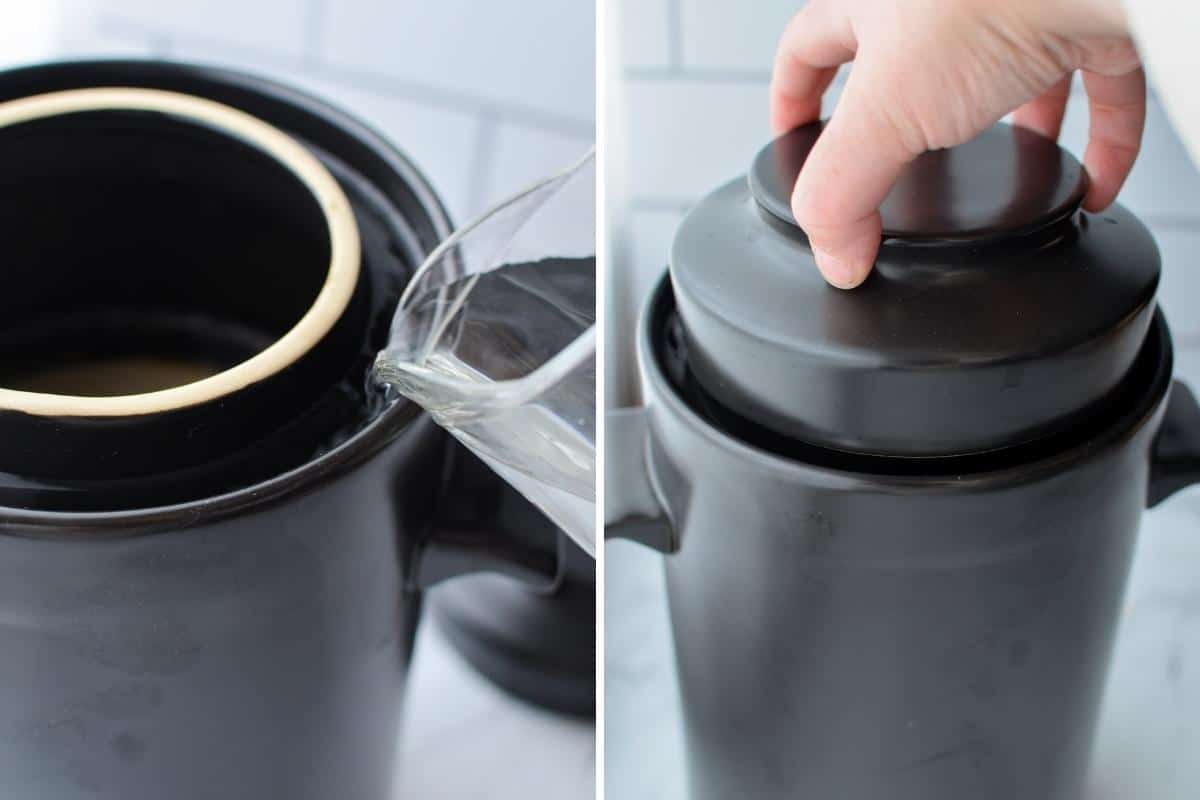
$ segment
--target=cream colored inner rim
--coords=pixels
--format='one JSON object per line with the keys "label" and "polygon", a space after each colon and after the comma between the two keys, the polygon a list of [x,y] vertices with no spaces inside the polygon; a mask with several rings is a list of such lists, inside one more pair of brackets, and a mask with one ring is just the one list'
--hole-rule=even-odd
{"label": "cream colored inner rim", "polygon": [[91,397],[36,393],[0,388],[0,408],[47,416],[111,417],[151,414],[201,404],[235,392],[279,372],[304,355],[326,335],[344,312],[358,280],[361,244],[350,204],[334,178],[308,150],[282,131],[246,113],[220,103],[180,93],[137,88],[112,87],[64,91],[28,97],[0,104],[0,127],[58,115],[101,110],[132,110],[160,112],[191,120],[237,138],[265,152],[301,180],[316,199],[326,220],[331,254],[326,279],[312,306],[288,333],[251,358],[208,378],[158,391],[122,396]]}

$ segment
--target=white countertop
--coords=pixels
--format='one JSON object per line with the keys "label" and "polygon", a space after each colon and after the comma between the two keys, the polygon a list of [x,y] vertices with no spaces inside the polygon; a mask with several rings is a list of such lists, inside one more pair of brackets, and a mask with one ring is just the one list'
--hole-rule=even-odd
{"label": "white countertop", "polygon": [[[1200,488],[1178,494],[1144,517],[1109,682],[1086,800],[1195,800],[1200,788]],[[660,556],[625,541],[607,547],[606,586],[606,681],[605,782],[607,795],[615,800],[685,800],[679,707]]]}
{"label": "white countertop", "polygon": [[453,650],[438,629],[436,621],[427,615],[419,629],[415,659],[407,694],[396,799],[401,800],[590,800],[595,796],[595,739],[593,723],[545,711],[510,697],[481,677]]}

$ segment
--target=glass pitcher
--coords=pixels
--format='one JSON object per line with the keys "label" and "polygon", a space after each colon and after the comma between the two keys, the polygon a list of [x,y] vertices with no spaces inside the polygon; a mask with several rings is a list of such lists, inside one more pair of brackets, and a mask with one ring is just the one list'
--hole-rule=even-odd
{"label": "glass pitcher", "polygon": [[456,231],[427,258],[403,294],[393,320],[388,347],[376,358],[374,378],[421,405],[432,417],[547,515],[589,553],[595,555],[595,156],[591,151],[576,164],[525,189]]}

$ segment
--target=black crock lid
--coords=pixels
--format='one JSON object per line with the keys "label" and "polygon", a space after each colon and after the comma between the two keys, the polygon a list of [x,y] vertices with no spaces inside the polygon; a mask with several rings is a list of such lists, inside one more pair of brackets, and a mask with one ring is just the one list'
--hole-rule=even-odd
{"label": "black crock lid", "polygon": [[1088,184],[1085,171],[1071,155],[1040,135],[1001,123],[964,146],[925,154],[908,167],[882,206],[884,240],[872,274],[860,288],[844,291],[828,286],[817,271],[807,240],[792,218],[788,201],[795,178],[823,126],[818,122],[787,133],[757,154],[748,177],[732,181],[702,200],[682,222],[671,250],[671,274],[688,343],[690,366],[705,389],[730,410],[786,435],[836,449],[901,456],[934,456],[983,451],[1018,444],[1074,423],[1100,405],[1131,365],[1149,326],[1159,271],[1158,251],[1145,227],[1119,205],[1095,216],[1078,210]]}
{"label": "black crock lid", "polygon": [[[1087,174],[1075,158],[1052,141],[1021,128],[1004,125],[991,128],[972,141],[955,148],[933,151],[917,159],[901,176],[881,207],[884,238],[912,241],[958,240],[1010,235],[1065,218],[1078,209],[1087,188]],[[755,158],[748,177],[753,194],[765,210],[790,225],[795,225],[789,201],[799,171],[824,126],[821,122],[797,128],[763,148]]]}

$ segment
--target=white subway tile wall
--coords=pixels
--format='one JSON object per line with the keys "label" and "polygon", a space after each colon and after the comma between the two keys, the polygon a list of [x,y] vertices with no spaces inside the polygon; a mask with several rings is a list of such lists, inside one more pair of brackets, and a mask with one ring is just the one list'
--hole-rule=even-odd
{"label": "white subway tile wall", "polygon": [[[378,93],[320,78],[301,77],[291,81],[314,94],[329,99],[341,107],[367,121],[414,159],[436,188],[443,201],[458,220],[462,220],[469,209],[473,210],[476,200],[487,199],[487,194],[476,191],[487,176],[473,174],[473,167],[478,161],[477,144],[485,134],[485,121],[478,115],[455,109],[434,106],[402,97],[382,96]],[[200,58],[201,54],[184,52],[180,58]],[[202,60],[222,60],[211,56]]]}
{"label": "white subway tile wall", "polygon": [[688,203],[746,170],[750,157],[769,136],[766,84],[696,80],[673,76],[629,79],[623,83],[630,122],[627,187],[634,205],[670,201]]}
{"label": "white subway tile wall", "polygon": [[643,0],[639,2],[626,2],[623,7],[624,23],[620,45],[623,50],[625,67],[632,69],[655,69],[669,66],[671,58],[668,48],[663,45],[671,35],[671,9],[676,0]]}
{"label": "white subway tile wall", "polygon": [[631,238],[630,257],[633,262],[647,268],[638,271],[633,289],[635,296],[643,297],[650,291],[660,271],[665,268],[675,229],[684,216],[685,210],[681,207],[660,209],[645,208],[638,211],[631,221]]}
{"label": "white subway tile wall", "polygon": [[56,33],[41,53],[0,54],[0,63],[52,57],[111,56],[155,56],[221,64],[265,74],[313,92],[356,114],[381,132],[422,167],[456,219],[462,222],[538,177],[568,165],[593,146],[595,94],[595,5],[593,0],[523,0],[505,3],[481,3],[468,0],[260,0],[251,3],[229,0],[45,0],[45,6],[19,12],[16,0],[0,0],[5,13],[41,14],[52,21]]}
{"label": "white subway tile wall", "polygon": [[1178,355],[1193,351],[1200,357],[1200,314],[1196,311],[1200,302],[1200,282],[1195,259],[1200,260],[1200,233],[1194,223],[1178,220],[1151,225],[1159,248],[1164,267],[1160,284],[1159,301],[1169,322],[1177,354],[1176,372],[1200,389],[1200,372],[1191,373]]}
{"label": "white subway tile wall", "polygon": [[220,41],[282,56],[299,57],[304,53],[316,4],[300,3],[290,0],[260,0],[238,3],[208,2],[204,0],[120,0],[111,2],[99,2],[94,5],[101,13],[160,33]]}
{"label": "white subway tile wall", "polygon": [[[623,34],[608,52],[621,60],[620,81],[606,91],[616,92],[624,105],[622,142],[626,151],[609,153],[610,164],[622,173],[629,200],[628,218],[615,229],[633,240],[614,248],[613,279],[648,288],[665,263],[670,236],[664,233],[663,209],[684,209],[709,190],[743,172],[754,152],[768,138],[767,104],[770,69],[777,41],[787,20],[804,4],[793,0],[760,0],[750,3],[727,0],[617,0],[613,5]],[[1151,97],[1144,147],[1120,200],[1142,217],[1158,238],[1165,264],[1162,299],[1182,348],[1200,347],[1200,321],[1191,304],[1200,304],[1200,271],[1189,262],[1200,246],[1200,176],[1172,129],[1157,98]],[[1087,134],[1086,99],[1077,85],[1064,127],[1062,142],[1082,159]],[[605,375],[609,404],[624,405],[636,399],[636,376],[631,368]],[[632,328],[609,325],[608,346],[622,350],[624,363],[632,365]],[[826,114],[833,108],[837,94],[836,86],[826,99]],[[642,295],[621,291],[636,305]],[[628,320],[636,312],[631,310],[620,315]],[[1200,381],[1200,372],[1187,377]]]}
{"label": "white subway tile wall", "polygon": [[[567,166],[578,160],[584,152],[579,145],[578,137],[557,131],[534,127],[516,122],[499,121],[494,146],[490,153],[491,162],[487,171],[489,179],[494,186],[508,187],[519,187],[530,183],[547,173],[546,164],[553,164],[554,168]],[[479,187],[486,193],[495,187]],[[589,220],[589,224],[594,228],[594,220]]]}
{"label": "white subway tile wall", "polygon": [[518,2],[479,2],[475,0],[357,0],[347,3],[329,1],[325,15],[328,27],[317,51],[328,64],[372,71],[381,70],[403,81],[436,90],[469,105],[481,104],[504,114],[540,115],[545,126],[558,125],[570,132],[578,131],[580,120],[592,120],[594,108],[595,20],[594,4],[585,0],[522,0]]}
{"label": "white subway tile wall", "polygon": [[[1119,201],[1135,212],[1157,232],[1161,223],[1175,224],[1186,220],[1194,224],[1200,219],[1200,175],[1171,126],[1160,100],[1151,93],[1148,105],[1143,144],[1134,168],[1119,197]],[[1087,98],[1077,80],[1059,140],[1082,160],[1087,143],[1088,121]]]}
{"label": "white subway tile wall", "polygon": [[752,4],[727,0],[673,0],[679,3],[680,48],[684,68],[699,71],[738,71],[760,78],[769,74],[770,57],[785,25],[799,6],[794,0],[757,0]]}
{"label": "white subway tile wall", "polygon": [[[685,208],[681,205],[677,207],[668,206],[661,209],[642,207],[633,212],[627,221],[627,241],[613,243],[610,259],[638,267],[622,274],[621,280],[611,281],[608,286],[608,315],[605,320],[607,342],[618,342],[623,346],[631,345],[637,326],[640,302],[650,291],[667,262],[667,255],[675,229],[683,217]],[[631,372],[628,356],[622,349],[620,358],[608,353],[606,380],[610,405],[634,405],[641,401],[640,392]],[[615,390],[627,392],[617,402],[613,399]],[[620,376],[627,378],[622,385]]]}

